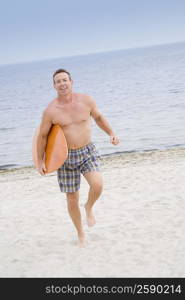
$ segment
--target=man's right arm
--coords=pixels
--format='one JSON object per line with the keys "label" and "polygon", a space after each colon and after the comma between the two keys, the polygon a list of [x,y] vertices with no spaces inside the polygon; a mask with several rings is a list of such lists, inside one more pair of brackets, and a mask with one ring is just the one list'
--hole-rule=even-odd
{"label": "man's right arm", "polygon": [[47,137],[49,132],[52,125],[52,122],[49,114],[47,110],[43,111],[42,120],[40,125],[40,129],[38,137],[37,149],[38,161],[39,168],[38,170],[41,175],[44,175],[46,171],[46,169],[44,159],[44,155],[47,141]]}

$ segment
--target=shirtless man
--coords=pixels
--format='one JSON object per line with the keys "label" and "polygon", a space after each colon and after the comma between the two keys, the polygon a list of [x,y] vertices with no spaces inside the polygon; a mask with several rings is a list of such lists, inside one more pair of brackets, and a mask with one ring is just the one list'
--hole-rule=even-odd
{"label": "shirtless man", "polygon": [[110,136],[110,141],[113,145],[117,145],[119,143],[119,139],[118,139],[105,118],[98,109],[95,102],[90,96],[78,93],[74,93],[72,89],[73,82],[70,73],[63,69],[58,69],[53,75],[53,83],[57,93],[57,97],[51,101],[43,113],[37,147],[39,162],[39,168],[38,170],[41,175],[45,175],[46,169],[43,158],[48,134],[52,124],[60,124],[65,135],[68,147],[68,157],[63,166],[58,169],[57,174],[60,190],[66,193],[68,209],[69,214],[77,231],[79,243],[80,246],[84,246],[85,242],[85,234],[82,226],[79,202],[80,177],[82,172],[90,187],[88,195],[88,199],[85,205],[86,216],[88,226],[92,226],[96,223],[92,208],[95,202],[99,197],[102,191],[103,184],[102,177],[99,167],[98,154],[94,145],[91,141],[91,117],[94,119],[98,126]]}

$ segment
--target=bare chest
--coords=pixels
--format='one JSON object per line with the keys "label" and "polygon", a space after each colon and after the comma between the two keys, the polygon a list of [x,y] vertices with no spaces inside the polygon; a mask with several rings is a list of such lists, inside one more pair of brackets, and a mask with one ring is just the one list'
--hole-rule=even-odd
{"label": "bare chest", "polygon": [[85,105],[81,103],[75,104],[77,103],[66,106],[62,106],[56,105],[53,111],[53,123],[56,124],[61,124],[61,126],[68,126],[72,124],[78,123],[86,121],[90,118],[90,109]]}

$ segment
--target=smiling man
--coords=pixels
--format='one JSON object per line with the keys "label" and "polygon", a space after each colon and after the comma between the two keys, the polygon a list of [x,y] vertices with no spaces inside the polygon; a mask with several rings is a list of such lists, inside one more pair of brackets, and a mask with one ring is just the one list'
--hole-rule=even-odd
{"label": "smiling man", "polygon": [[65,135],[68,147],[68,157],[64,164],[57,171],[58,182],[60,187],[61,192],[66,193],[69,214],[77,231],[79,243],[80,247],[85,245],[85,234],[82,225],[80,208],[79,207],[79,194],[81,173],[85,177],[90,187],[87,200],[85,207],[87,222],[88,226],[92,226],[96,223],[92,207],[101,194],[103,185],[102,175],[100,171],[99,160],[99,155],[94,144],[91,142],[91,118],[93,118],[99,127],[110,136],[110,141],[113,145],[117,145],[120,141],[113,131],[104,116],[100,113],[94,100],[90,96],[73,92],[73,82],[70,74],[67,70],[59,69],[53,75],[53,83],[57,93],[57,97],[51,101],[43,113],[40,129],[40,133],[38,141],[39,174],[44,175],[46,171],[46,167],[43,158],[47,140],[47,136],[53,124],[60,124]]}

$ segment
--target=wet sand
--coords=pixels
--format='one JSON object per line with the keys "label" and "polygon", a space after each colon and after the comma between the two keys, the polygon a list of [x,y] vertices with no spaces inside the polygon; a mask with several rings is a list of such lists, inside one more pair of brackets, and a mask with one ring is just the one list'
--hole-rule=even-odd
{"label": "wet sand", "polygon": [[185,277],[185,241],[184,237],[185,223],[185,148],[160,151],[151,151],[140,153],[130,153],[107,156],[102,159],[102,171],[104,179],[104,190],[102,196],[95,205],[94,211],[98,223],[92,228],[88,228],[85,221],[84,205],[87,197],[88,185],[82,177],[80,199],[83,221],[89,244],[84,248],[79,248],[76,238],[76,233],[67,212],[65,195],[60,192],[57,181],[56,173],[42,177],[32,168],[26,168],[4,171],[0,171],[1,202],[0,206],[0,277]]}

